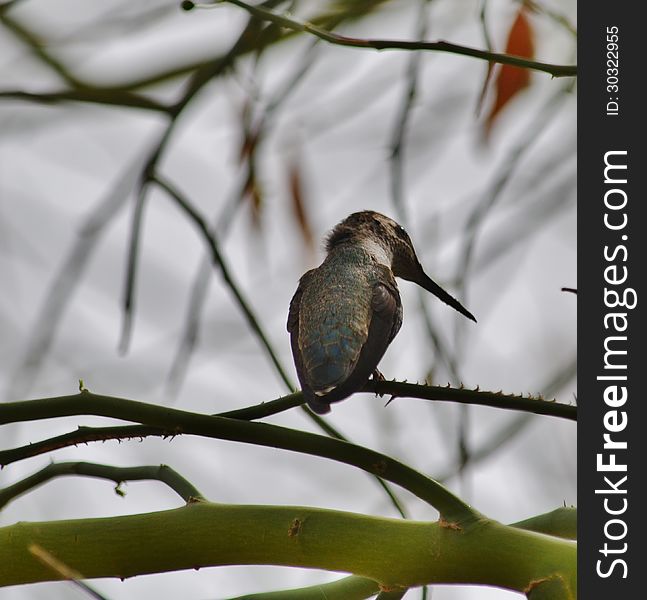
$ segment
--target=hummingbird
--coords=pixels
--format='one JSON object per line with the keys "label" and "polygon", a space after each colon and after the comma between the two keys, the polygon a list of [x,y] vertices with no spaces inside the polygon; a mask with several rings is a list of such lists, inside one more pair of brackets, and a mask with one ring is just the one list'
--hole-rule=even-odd
{"label": "hummingbird", "polygon": [[326,239],[326,257],[320,266],[307,272],[300,278],[298,287],[290,303],[287,324],[295,366],[306,402],[315,413],[324,414],[330,412],[330,404],[344,399],[363,388],[371,376],[384,379],[376,367],[401,327],[403,310],[395,277],[416,283],[465,316],[475,322],[474,316],[453,297],[426,275],[405,229],[392,219],[380,213],[366,210],[352,214],[335,226]]}

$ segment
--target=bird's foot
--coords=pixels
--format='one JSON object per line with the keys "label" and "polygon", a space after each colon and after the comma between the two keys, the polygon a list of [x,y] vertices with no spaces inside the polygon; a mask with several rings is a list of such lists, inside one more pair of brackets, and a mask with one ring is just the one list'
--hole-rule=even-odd
{"label": "bird's foot", "polygon": [[385,381],[385,377],[377,368],[373,371],[372,375],[372,379],[375,381]]}
{"label": "bird's foot", "polygon": [[[382,373],[377,369],[375,369],[372,375],[372,380],[377,382],[382,381],[386,381],[386,379]],[[385,407],[389,405],[396,397],[395,395],[391,395],[387,401]],[[383,397],[386,395],[383,393],[376,392],[376,396]]]}
{"label": "bird's foot", "polygon": [[[371,377],[372,381],[377,382],[384,381],[386,380],[383,374],[376,368],[373,372]],[[383,397],[385,393],[382,393],[376,392],[376,396]]]}
{"label": "bird's foot", "polygon": [[[375,391],[375,386],[369,384],[370,381],[375,382],[386,381],[386,379],[382,373],[377,369],[375,369],[372,374],[363,391],[370,392],[374,392],[377,397],[384,397],[385,393],[383,392]],[[396,397],[392,394],[390,398],[386,404],[387,405]]]}

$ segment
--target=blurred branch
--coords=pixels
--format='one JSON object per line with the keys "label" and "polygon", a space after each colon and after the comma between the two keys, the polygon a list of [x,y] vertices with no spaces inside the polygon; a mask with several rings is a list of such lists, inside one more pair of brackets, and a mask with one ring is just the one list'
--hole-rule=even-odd
{"label": "blurred branch", "polygon": [[29,47],[36,57],[58,75],[73,88],[80,88],[85,85],[80,81],[69,71],[65,65],[47,52],[46,52],[37,35],[6,14],[7,10],[0,10],[0,22],[9,30],[24,44]]}
{"label": "blurred branch", "polygon": [[434,42],[421,42],[394,40],[362,39],[339,35],[315,26],[307,22],[299,22],[284,16],[276,14],[259,6],[253,6],[239,0],[215,0],[217,4],[209,5],[198,5],[202,7],[210,7],[222,3],[228,3],[236,5],[257,17],[298,32],[308,32],[332,44],[344,46],[382,50],[390,49],[439,51],[467,56],[493,62],[546,72],[554,77],[577,76],[577,65],[556,65],[528,60],[521,57],[482,50],[450,43],[442,40]]}
{"label": "blurred branch", "polygon": [[[494,48],[492,40],[487,24],[487,8],[488,0],[481,0],[481,7],[479,15],[479,19],[481,24],[481,28],[483,35],[483,40],[488,51],[493,51]],[[489,88],[489,83],[494,71],[494,63],[488,62],[486,74],[476,106],[476,116],[479,116],[484,103],[487,92]]]}
{"label": "blurred branch", "polygon": [[286,372],[254,313],[238,286],[234,281],[231,272],[218,247],[217,241],[205,220],[186,198],[169,182],[158,174],[152,174],[150,180],[162,188],[180,207],[197,227],[209,247],[213,263],[217,265],[226,285],[230,290],[249,325],[270,358],[276,370],[290,391],[295,391],[295,387]]}
{"label": "blurred branch", "polygon": [[481,8],[479,14],[479,18],[481,23],[481,27],[483,35],[483,40],[488,51],[493,51],[494,46],[492,40],[487,23],[487,8],[488,0],[481,0]]}
{"label": "blurred branch", "polygon": [[[141,178],[139,186],[139,191],[136,198],[132,216],[130,237],[128,245],[125,289],[122,297],[123,307],[123,318],[121,332],[118,346],[120,354],[126,354],[129,346],[132,334],[132,326],[134,315],[134,290],[136,278],[138,262],[138,255],[146,197],[147,180]],[[148,160],[146,165],[150,165],[150,160]]]}
{"label": "blurred branch", "polygon": [[[198,341],[203,307],[207,296],[208,284],[212,275],[211,262],[207,256],[199,266],[186,311],[185,322],[179,346],[173,361],[168,379],[169,385],[173,390],[177,390],[185,377],[190,357]],[[256,149],[267,133],[274,115],[302,79],[314,61],[314,43],[303,57],[298,68],[268,102],[259,124],[256,128]],[[241,206],[241,201],[251,174],[249,161],[245,165],[246,171],[240,181],[236,182],[234,191],[225,202],[225,206],[210,230],[218,239],[224,239],[229,229],[235,210]]]}
{"label": "blurred branch", "polygon": [[1,4],[0,5],[0,15],[14,6],[20,3],[22,0],[7,0]]}
{"label": "blurred branch", "polygon": [[541,133],[545,129],[558,108],[572,89],[572,84],[568,83],[555,92],[541,108],[539,112],[505,155],[488,190],[472,210],[468,218],[465,228],[465,234],[456,271],[461,275],[459,283],[463,289],[461,299],[465,300],[466,275],[470,270],[479,232],[482,228],[488,215],[499,200],[502,193],[514,175],[522,160],[540,137]]}
{"label": "blurred branch", "polygon": [[63,462],[61,463],[51,463],[39,471],[15,483],[4,488],[0,488],[0,510],[11,501],[24,494],[55,478],[70,475],[80,475],[114,481],[117,486],[116,490],[119,494],[119,486],[122,482],[138,480],[156,480],[164,483],[174,491],[187,503],[196,500],[204,500],[202,494],[188,481],[168,465],[128,467],[120,467],[84,462]]}
{"label": "blurred branch", "polygon": [[[391,137],[390,150],[390,164],[391,198],[398,220],[405,228],[410,230],[410,226],[404,192],[404,167],[407,131],[417,91],[419,74],[422,52],[412,52],[407,68],[406,77],[406,86],[401,101]],[[426,330],[436,353],[445,364],[452,378],[458,382],[459,376],[456,361],[435,324],[427,304],[428,296],[423,290],[417,289],[418,299]],[[427,5],[432,0],[421,0],[419,12],[417,16],[418,26],[417,36],[421,41],[427,34]]]}
{"label": "blurred branch", "polygon": [[[10,403],[0,404],[0,423],[31,421],[63,416],[82,415],[93,415],[115,418],[155,427],[174,434],[188,434],[279,448],[331,459],[356,467],[399,485],[433,506],[449,521],[464,521],[479,517],[477,512],[437,482],[407,466],[381,453],[337,439],[263,423],[251,422],[217,416],[210,416],[118,398],[93,394],[86,391],[77,395]],[[0,466],[21,459],[20,453],[28,457],[30,446],[26,446],[19,452],[10,450],[0,451]]]}
{"label": "blurred branch", "polygon": [[28,547],[28,551],[32,555],[44,565],[62,578],[79,588],[82,592],[96,600],[106,600],[106,598],[92,587],[86,583],[82,581],[83,575],[59,560],[40,545],[31,543]]}
{"label": "blurred branch", "polygon": [[[509,258],[514,247],[521,244],[527,244],[531,238],[544,231],[544,227],[538,227],[539,222],[546,225],[549,219],[558,217],[563,211],[573,207],[576,196],[576,183],[574,177],[576,160],[567,161],[563,155],[556,153],[564,162],[554,165],[549,161],[540,165],[538,171],[542,173],[551,173],[551,177],[533,186],[529,183],[520,182],[521,189],[533,190],[534,202],[521,204],[515,201],[513,212],[495,227],[501,232],[495,237],[487,238],[472,262],[472,270],[484,276],[486,270],[496,265],[499,260]],[[565,173],[559,175],[560,167]],[[547,190],[542,184],[550,185]],[[571,160],[574,155],[571,148]],[[519,200],[525,200],[529,195]]]}
{"label": "blurred branch", "polygon": [[[184,375],[189,357],[197,341],[199,331],[200,317],[206,296],[207,284],[212,272],[210,265],[215,262],[213,258],[203,262],[199,270],[196,282],[192,291],[188,309],[181,343],[174,359],[169,380],[176,386]],[[298,68],[269,102],[261,119],[255,130],[254,135],[257,146],[265,134],[272,116],[292,92],[311,66],[314,58],[313,46],[306,53]],[[244,194],[251,174],[249,169],[240,185],[237,185],[235,192],[230,201],[226,202],[225,208],[214,227],[210,227],[204,219],[200,218],[200,222],[196,222],[203,235],[217,237],[221,237],[225,235],[229,227],[234,209],[241,205],[240,200]],[[289,389],[294,390],[293,383],[287,380],[282,367],[277,361],[275,354],[270,347],[271,356],[278,372]],[[182,203],[183,199],[178,197],[177,189],[173,195],[177,201]]]}
{"label": "blurred branch", "polygon": [[[143,88],[147,88],[190,75],[209,66],[223,57],[219,55],[211,58],[195,61],[191,61],[179,66],[123,80],[113,85],[91,84],[83,81],[82,88],[108,94]],[[386,0],[375,0],[369,2],[337,4],[334,10],[329,13],[324,13],[312,18],[312,22],[317,23],[324,27],[333,27],[344,21],[348,21],[362,17],[369,13],[374,8]],[[295,32],[281,32],[275,27],[275,37],[263,40],[266,46],[271,43],[281,42],[294,36]],[[287,0],[266,0],[259,5],[271,9],[283,3]],[[247,47],[241,47],[239,56],[256,51],[258,47],[251,43]],[[19,2],[15,0],[0,6],[2,12]],[[259,41],[254,36],[250,36],[250,42]],[[102,24],[107,23],[104,17]]]}
{"label": "blurred branch", "polygon": [[446,342],[438,328],[429,307],[429,294],[424,290],[419,288],[416,290],[426,332],[438,357],[442,360],[446,367],[449,375],[455,383],[461,380],[456,356],[450,351],[448,343]]}
{"label": "blurred branch", "polygon": [[[405,139],[412,110],[417,91],[420,66],[422,52],[412,52],[407,66],[406,77],[406,84],[391,137],[390,149],[391,185],[391,195],[398,219],[406,228],[409,223],[404,196],[404,182],[403,178],[404,162],[404,155],[406,148]],[[418,25],[417,38],[421,41],[427,34],[427,7],[429,0],[420,0],[420,6],[417,18]]]}
{"label": "blurred branch", "polygon": [[[411,52],[406,74],[406,86],[402,97],[391,140],[390,173],[392,202],[399,220],[406,229],[410,229],[404,186],[404,173],[406,142],[408,127],[417,91],[422,51]],[[426,292],[418,287],[417,296],[425,328],[436,354],[445,365],[452,380],[458,382],[460,378],[457,357],[442,337],[439,329],[435,323],[428,303],[429,298]],[[421,0],[417,17],[418,29],[416,34],[417,40],[423,40],[427,35],[427,9],[429,0]],[[462,462],[466,462],[465,440],[467,433],[467,407],[461,406],[460,432],[458,442]]]}
{"label": "blurred branch", "polygon": [[575,37],[577,36],[577,30],[575,27],[565,15],[546,6],[545,5],[534,0],[518,0],[522,3],[536,13],[545,15],[556,23],[562,26],[568,32]]}
{"label": "blurred branch", "polygon": [[[488,458],[518,436],[532,420],[532,413],[522,413],[501,426],[491,434],[487,438],[479,447],[471,448],[467,462],[462,461],[458,464],[450,467],[446,472],[434,477],[439,481],[444,483],[451,478],[459,474],[468,466],[472,467],[476,464]],[[541,386],[544,394],[549,397],[556,393],[577,375],[577,360],[575,358],[556,372],[548,383]]]}
{"label": "blurred branch", "polygon": [[300,588],[252,594],[231,598],[227,600],[364,600],[373,596],[380,589],[377,582],[367,578],[353,575],[332,582]]}
{"label": "blurred branch", "polygon": [[[186,374],[190,358],[199,339],[202,314],[213,271],[213,259],[207,251],[201,260],[195,276],[185,314],[184,323],[181,339],[171,365],[168,376],[168,385],[171,389],[174,397]],[[249,175],[244,172],[236,183],[233,193],[225,200],[225,205],[216,222],[209,230],[219,239],[224,239],[228,231],[236,210],[242,206],[240,199],[243,194]]]}
{"label": "blurred branch", "polygon": [[25,389],[34,378],[52,344],[58,326],[63,316],[69,300],[76,288],[85,269],[108,226],[117,215],[136,186],[136,181],[146,157],[144,155],[136,159],[118,176],[116,181],[81,225],[79,232],[59,270],[54,276],[30,333],[25,354],[11,381],[8,393],[10,399],[25,393]]}
{"label": "blurred branch", "polygon": [[[119,346],[122,352],[126,352],[131,339],[134,308],[134,294],[138,256],[139,239],[141,234],[142,220],[147,188],[170,141],[182,113],[208,82],[221,75],[232,66],[239,55],[249,51],[250,47],[257,38],[261,26],[257,19],[251,17],[242,32],[226,54],[202,65],[192,73],[183,96],[168,110],[170,120],[158,143],[149,156],[141,175],[139,194],[133,213],[129,245],[123,302],[123,311],[124,315]],[[267,0],[264,4],[271,7],[279,4],[284,0]]]}
{"label": "blurred branch", "polygon": [[169,107],[150,98],[126,91],[116,90],[105,90],[94,88],[80,88],[56,92],[44,93],[34,93],[23,91],[0,91],[0,98],[10,98],[24,100],[44,104],[55,104],[68,101],[77,101],[103,105],[142,109],[165,113],[169,112]]}

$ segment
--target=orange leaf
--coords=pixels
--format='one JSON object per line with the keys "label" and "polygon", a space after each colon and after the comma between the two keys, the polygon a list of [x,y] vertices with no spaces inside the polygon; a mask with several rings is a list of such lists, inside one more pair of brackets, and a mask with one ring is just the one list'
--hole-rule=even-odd
{"label": "orange leaf", "polygon": [[243,106],[240,117],[241,140],[238,159],[241,165],[246,165],[247,175],[240,197],[240,203],[246,202],[250,204],[252,224],[256,230],[260,230],[263,199],[262,190],[257,179],[256,166],[257,154],[263,133],[262,125],[252,126],[252,106],[249,100]]}
{"label": "orange leaf", "polygon": [[293,161],[289,167],[288,177],[289,189],[292,202],[292,209],[304,242],[310,251],[314,250],[314,237],[306,209],[302,179],[301,170],[297,162]]}
{"label": "orange leaf", "polygon": [[[487,136],[496,117],[513,97],[530,83],[530,71],[527,69],[503,64],[500,68],[496,81],[496,98],[493,106],[485,122],[485,135]],[[509,32],[505,52],[508,54],[530,59],[534,57],[534,44],[532,27],[526,15],[526,8],[521,5]]]}
{"label": "orange leaf", "polygon": [[251,159],[248,165],[248,173],[240,199],[241,202],[249,202],[251,211],[251,220],[252,224],[256,230],[260,230],[261,226],[261,218],[263,199],[262,190],[256,177],[256,172],[254,163]]}

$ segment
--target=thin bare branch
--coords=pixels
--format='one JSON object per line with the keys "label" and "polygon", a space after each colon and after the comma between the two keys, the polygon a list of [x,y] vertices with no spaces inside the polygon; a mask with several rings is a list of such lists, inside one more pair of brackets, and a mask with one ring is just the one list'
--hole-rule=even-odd
{"label": "thin bare branch", "polygon": [[204,219],[180,191],[168,181],[158,175],[151,175],[151,180],[161,187],[182,209],[199,229],[209,247],[213,263],[217,265],[225,283],[232,293],[238,306],[244,315],[250,327],[258,338],[280,376],[290,391],[294,392],[296,388],[286,372],[248,301],[233,278],[229,267],[219,249],[217,241]]}
{"label": "thin bare branch", "polygon": [[[379,50],[421,50],[445,52],[477,58],[483,60],[545,72],[555,77],[577,76],[577,65],[557,65],[529,60],[521,57],[488,51],[455,44],[442,40],[431,42],[421,42],[398,40],[364,39],[342,36],[320,28],[306,22],[299,22],[282,15],[276,14],[259,6],[253,6],[239,0],[216,0],[216,4],[224,2],[236,5],[257,17],[274,23],[285,28],[300,32],[308,32],[332,44],[360,48]],[[199,7],[215,6],[203,4]]]}
{"label": "thin bare branch", "polygon": [[82,88],[46,93],[35,93],[17,90],[13,91],[0,91],[0,98],[26,100],[32,102],[44,104],[55,104],[72,101],[89,103],[101,105],[131,108],[138,108],[155,112],[168,113],[169,107],[153,99],[137,94],[126,91],[114,90],[106,90],[91,88]]}
{"label": "thin bare branch", "polygon": [[74,88],[84,87],[84,83],[77,79],[68,69],[65,65],[52,55],[47,52],[37,35],[19,22],[8,15],[8,11],[2,10],[0,13],[0,22],[19,39],[22,43],[26,45],[41,62],[49,67],[52,71],[56,73],[67,83]]}
{"label": "thin bare branch", "polygon": [[461,299],[465,301],[465,294],[466,276],[470,270],[479,233],[485,222],[486,218],[499,200],[502,193],[515,173],[522,159],[533,146],[557,109],[572,89],[571,83],[558,89],[542,107],[539,112],[505,156],[495,174],[494,180],[470,214],[466,226],[466,231],[457,270],[460,275],[459,283],[462,288]]}
{"label": "thin bare branch", "polygon": [[[172,364],[168,378],[169,384],[173,391],[177,390],[185,376],[190,358],[199,338],[201,318],[212,272],[211,266],[213,261],[207,256],[199,266],[187,308],[184,327],[180,343]],[[257,138],[260,142],[267,135],[267,131],[272,125],[276,114],[290,95],[297,87],[314,62],[316,41],[306,52],[296,70],[278,90],[268,103],[257,127]],[[250,176],[249,169],[251,165],[247,164],[241,180],[236,182],[234,189],[213,226],[207,229],[218,239],[224,239],[227,234],[235,212],[242,205],[241,200]]]}
{"label": "thin bare branch", "polygon": [[33,543],[28,546],[28,550],[33,556],[63,579],[67,580],[87,595],[97,600],[107,600],[107,598],[83,581],[83,575],[59,560],[41,546]]}
{"label": "thin bare branch", "polygon": [[[391,137],[390,171],[391,197],[398,219],[406,228],[410,229],[404,186],[404,170],[406,146],[406,138],[414,102],[417,92],[420,67],[422,56],[422,52],[412,52],[407,68],[406,83]],[[453,380],[458,381],[459,375],[456,360],[443,339],[434,321],[428,305],[428,294],[422,290],[418,289],[418,300],[426,331],[436,354],[446,366]],[[427,5],[430,0],[421,0],[417,20],[418,25],[417,36],[421,41],[427,34]]]}
{"label": "thin bare branch", "polygon": [[[141,174],[139,196],[132,217],[123,300],[123,320],[121,337],[119,348],[122,353],[127,351],[131,339],[134,314],[134,302],[139,239],[141,232],[143,212],[151,176],[156,173],[158,164],[164,155],[183,112],[208,82],[226,72],[234,63],[238,56],[249,51],[250,40],[255,40],[259,25],[258,19],[250,18],[245,28],[227,53],[201,66],[193,72],[182,97],[168,111],[170,119],[156,147],[151,153]],[[267,6],[274,6],[282,0],[266,0]]]}
{"label": "thin bare branch", "polygon": [[35,377],[43,361],[53,342],[56,331],[71,297],[79,284],[82,275],[107,227],[117,215],[130,196],[146,158],[146,152],[125,169],[81,226],[78,236],[67,255],[49,288],[30,333],[25,354],[11,381],[7,395],[10,399],[26,394],[29,384]]}

